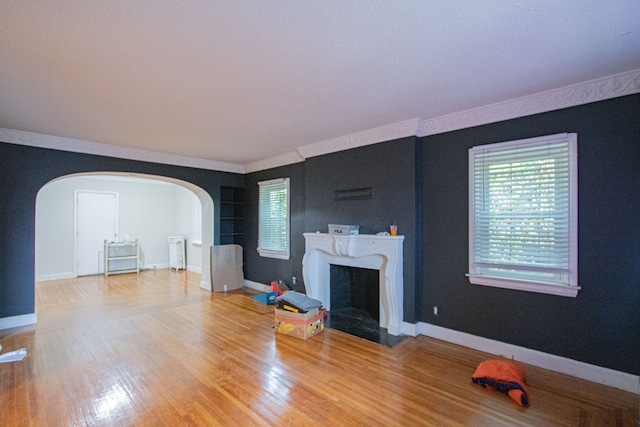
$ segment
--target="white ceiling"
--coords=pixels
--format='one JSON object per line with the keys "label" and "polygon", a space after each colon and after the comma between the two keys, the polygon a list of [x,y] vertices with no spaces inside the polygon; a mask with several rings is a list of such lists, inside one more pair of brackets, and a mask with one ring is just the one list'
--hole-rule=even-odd
{"label": "white ceiling", "polygon": [[301,147],[417,118],[427,120],[640,68],[640,1],[636,0],[478,0],[268,0],[170,0],[50,1],[0,0],[0,128],[243,165],[295,152]]}

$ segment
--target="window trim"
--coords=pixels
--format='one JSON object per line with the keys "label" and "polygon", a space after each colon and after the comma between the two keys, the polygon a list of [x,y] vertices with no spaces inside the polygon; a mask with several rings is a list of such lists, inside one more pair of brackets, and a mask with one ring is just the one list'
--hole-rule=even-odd
{"label": "window trim", "polygon": [[[259,189],[258,194],[258,246],[257,250],[260,256],[271,258],[289,260],[290,258],[290,210],[290,178],[279,178],[258,182]],[[264,249],[260,247],[260,233],[261,227],[260,208],[262,187],[269,185],[278,184],[281,183],[285,184],[287,194],[286,201],[286,207],[287,215],[285,224],[286,228],[286,249],[282,250]]]}
{"label": "window trim", "polygon": [[[576,297],[580,288],[578,284],[578,269],[577,257],[578,253],[577,236],[578,229],[577,225],[578,215],[577,192],[578,181],[577,168],[577,133],[564,133],[553,135],[484,145],[472,147],[469,151],[469,175],[469,263],[467,276],[471,284],[534,292],[569,297]],[[570,223],[568,229],[569,283],[564,285],[496,277],[474,274],[475,214],[474,216],[475,199],[474,194],[475,190],[474,181],[475,176],[474,159],[475,152],[489,148],[499,150],[514,148],[515,146],[537,144],[546,141],[564,141],[568,142],[569,158],[569,217]]]}

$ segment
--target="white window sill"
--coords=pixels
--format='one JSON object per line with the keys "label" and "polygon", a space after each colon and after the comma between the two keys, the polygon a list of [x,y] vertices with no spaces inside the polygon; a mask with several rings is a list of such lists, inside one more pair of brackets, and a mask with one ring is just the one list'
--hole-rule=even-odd
{"label": "white window sill", "polygon": [[512,281],[514,280],[503,279],[492,277],[467,275],[471,284],[503,288],[548,294],[569,297],[576,297],[581,288],[578,286],[567,286],[534,282]]}
{"label": "white window sill", "polygon": [[291,254],[287,253],[278,251],[273,251],[257,249],[260,256],[264,257],[280,259],[289,260]]}

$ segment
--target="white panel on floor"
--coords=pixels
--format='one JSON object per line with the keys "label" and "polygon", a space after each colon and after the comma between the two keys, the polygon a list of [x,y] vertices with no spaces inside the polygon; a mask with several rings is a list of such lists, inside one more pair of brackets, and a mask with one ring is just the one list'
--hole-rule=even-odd
{"label": "white panel on floor", "polygon": [[243,248],[239,245],[232,244],[228,245],[217,245],[211,247],[211,267],[212,289],[215,292],[220,292],[228,290],[232,290],[242,288],[244,284],[243,267]]}

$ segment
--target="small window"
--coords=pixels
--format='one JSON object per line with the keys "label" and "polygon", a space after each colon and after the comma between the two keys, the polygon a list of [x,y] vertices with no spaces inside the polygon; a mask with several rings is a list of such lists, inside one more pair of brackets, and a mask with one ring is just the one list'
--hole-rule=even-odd
{"label": "small window", "polygon": [[579,289],[577,279],[577,134],[559,134],[550,136],[472,147],[469,152],[469,191],[470,201],[469,224],[469,281],[474,284],[576,297]]}
{"label": "small window", "polygon": [[289,241],[290,235],[289,212],[289,178],[281,178],[267,181],[259,182],[259,224],[258,251],[261,256],[282,259],[289,259],[290,253],[290,248]]}

